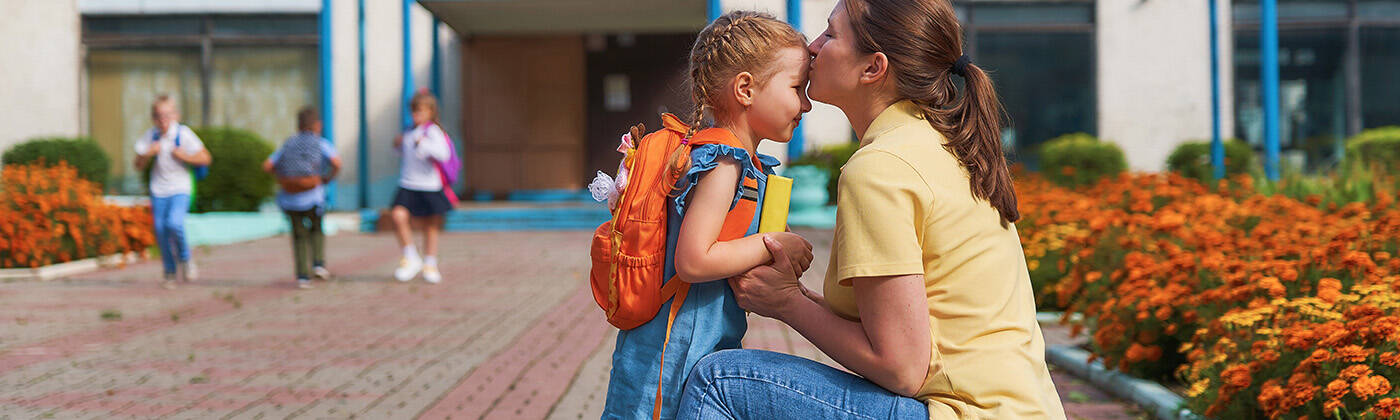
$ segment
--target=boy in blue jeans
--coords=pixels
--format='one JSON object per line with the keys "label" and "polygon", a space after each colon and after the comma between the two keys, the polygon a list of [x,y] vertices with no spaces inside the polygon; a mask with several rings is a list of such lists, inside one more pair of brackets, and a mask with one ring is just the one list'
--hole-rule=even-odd
{"label": "boy in blue jeans", "polygon": [[135,168],[143,171],[150,167],[149,187],[157,244],[162,256],[164,279],[162,287],[173,290],[177,281],[177,262],[180,269],[178,280],[188,282],[197,280],[197,271],[190,257],[189,249],[184,230],[184,220],[189,210],[193,179],[190,167],[209,165],[213,159],[200,140],[191,129],[179,123],[179,114],[174,100],[169,95],[159,95],[152,105],[152,116],[154,127],[135,142]]}
{"label": "boy in blue jeans", "polygon": [[[301,289],[312,288],[310,280],[312,275],[321,280],[328,280],[331,274],[325,267],[324,244],[322,221],[326,205],[326,197],[323,185],[336,175],[341,167],[341,162],[332,144],[321,136],[323,126],[318,112],[308,105],[297,113],[298,133],[287,139],[283,144],[263,165],[264,171],[274,174],[277,178],[280,189],[276,200],[279,206],[288,215],[291,225],[295,263],[296,286]],[[328,163],[330,172],[325,171]]]}

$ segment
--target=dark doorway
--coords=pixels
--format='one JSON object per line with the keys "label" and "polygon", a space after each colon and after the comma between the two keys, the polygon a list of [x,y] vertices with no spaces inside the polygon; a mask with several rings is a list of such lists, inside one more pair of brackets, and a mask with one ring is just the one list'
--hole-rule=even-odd
{"label": "dark doorway", "polygon": [[[672,112],[686,120],[691,112],[689,87],[685,83],[688,54],[694,40],[695,34],[598,35],[586,41],[586,94],[587,108],[586,163],[582,180],[591,180],[596,170],[613,175],[622,156],[616,152],[620,136],[636,123],[645,123],[649,131],[660,129],[660,112]],[[619,101],[619,96],[626,96],[625,107]],[[613,97],[609,98],[609,89]]]}

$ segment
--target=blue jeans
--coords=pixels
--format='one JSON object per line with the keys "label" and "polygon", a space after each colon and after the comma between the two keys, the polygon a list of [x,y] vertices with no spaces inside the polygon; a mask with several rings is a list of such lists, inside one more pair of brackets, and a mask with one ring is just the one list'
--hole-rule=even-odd
{"label": "blue jeans", "polygon": [[176,272],[177,256],[179,262],[185,262],[190,259],[190,255],[184,229],[184,222],[190,206],[190,196],[186,194],[178,194],[167,197],[160,197],[152,196],[151,200],[157,244],[161,252],[165,274],[172,274]]}
{"label": "blue jeans", "polygon": [[860,377],[805,358],[767,351],[747,350],[721,350],[701,359],[688,376],[677,419],[909,419],[928,420],[928,411],[924,402],[895,394]]}

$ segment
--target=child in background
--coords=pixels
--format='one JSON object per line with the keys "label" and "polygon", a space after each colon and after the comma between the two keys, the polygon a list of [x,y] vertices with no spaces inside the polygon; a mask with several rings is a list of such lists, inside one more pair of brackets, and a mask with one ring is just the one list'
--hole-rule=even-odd
{"label": "child in background", "polygon": [[[687,142],[675,151],[668,166],[681,175],[668,206],[667,249],[664,278],[691,283],[668,334],[668,315],[675,300],[665,303],[650,322],[618,334],[603,419],[675,418],[683,384],[691,368],[705,355],[721,350],[738,348],[748,324],[726,280],[772,260],[763,238],[769,237],[782,243],[785,249],[808,250],[798,269],[809,266],[812,246],[799,236],[788,232],[757,234],[766,180],[778,160],[755,152],[761,139],[788,142],[802,115],[812,108],[805,95],[808,60],[804,37],[789,25],[765,14],[739,11],[722,16],[701,31],[690,53],[690,81],[695,109]],[[700,130],[706,110],[718,126]]]}
{"label": "child in background", "polygon": [[[409,101],[414,126],[395,139],[395,149],[401,153],[401,164],[399,186],[390,213],[403,254],[399,266],[393,273],[395,279],[401,282],[410,281],[421,272],[425,281],[431,284],[438,284],[442,279],[437,260],[439,239],[446,214],[453,207],[444,191],[451,186],[444,184],[436,162],[446,162],[453,156],[449,140],[438,124],[438,107],[436,97],[425,91],[417,94]],[[426,256],[422,257],[412,240],[411,227],[417,227],[423,232],[424,242],[423,251]]]}
{"label": "child in background", "polygon": [[[197,269],[191,257],[184,229],[184,220],[189,210],[193,179],[190,167],[210,165],[212,158],[200,139],[191,129],[179,123],[179,114],[174,99],[167,95],[158,95],[151,108],[154,127],[135,142],[134,149],[137,155],[134,160],[134,166],[141,171],[150,169],[149,189],[157,244],[161,253],[164,272],[162,287],[173,290],[177,281],[188,282],[197,280]],[[177,262],[180,273],[177,278]]]}
{"label": "child in background", "polygon": [[336,175],[341,167],[341,161],[330,141],[321,136],[323,126],[318,112],[312,107],[308,106],[301,109],[297,115],[298,133],[288,138],[279,149],[264,162],[263,169],[277,177],[280,188],[276,201],[281,209],[288,215],[292,232],[292,247],[295,263],[296,286],[301,289],[311,289],[311,277],[327,281],[331,274],[325,266],[324,239],[322,220],[326,207],[326,195],[323,185]]}

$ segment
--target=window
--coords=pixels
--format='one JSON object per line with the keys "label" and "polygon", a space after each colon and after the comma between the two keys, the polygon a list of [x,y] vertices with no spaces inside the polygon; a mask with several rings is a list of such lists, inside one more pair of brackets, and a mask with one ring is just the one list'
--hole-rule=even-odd
{"label": "window", "polygon": [[295,127],[294,114],[302,105],[315,104],[319,94],[318,27],[315,15],[283,15],[153,16],[91,16],[83,18],[83,41],[88,50],[87,64],[90,134],[117,162],[115,171],[117,187],[126,194],[141,192],[140,174],[131,167],[133,142],[150,128],[149,105],[156,95],[163,93],[175,95],[184,125],[221,125],[250,130],[274,143],[293,133]]}
{"label": "window", "polygon": [[1362,111],[1361,120],[1364,127],[1369,128],[1391,125],[1400,125],[1400,27],[1372,28],[1362,28],[1360,33],[1361,55],[1361,73]]}
{"label": "window", "polygon": [[1034,168],[1037,163],[1037,148],[1044,141],[1063,134],[1096,131],[1096,84],[1094,68],[1096,50],[1093,31],[1094,3],[1087,1],[1043,2],[1000,2],[959,2],[954,5],[961,9],[968,53],[976,63],[990,74],[1007,112],[1008,120],[1003,132],[1003,142],[1011,152],[1012,159]]}
{"label": "window", "polygon": [[[1324,169],[1341,159],[1344,139],[1356,133],[1352,130],[1400,123],[1400,73],[1394,70],[1400,63],[1400,0],[1280,0],[1278,5],[1279,21],[1280,101],[1280,147],[1301,159],[1306,169]],[[1257,0],[1234,1],[1236,135],[1256,145],[1262,144],[1263,114],[1259,76],[1259,6]],[[1349,71],[1347,51],[1358,51],[1359,68]],[[1349,36],[1352,23],[1360,27],[1356,37]],[[1359,110],[1348,111],[1348,103],[1359,105]],[[1350,92],[1347,86],[1360,86]]]}

